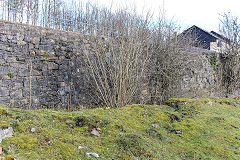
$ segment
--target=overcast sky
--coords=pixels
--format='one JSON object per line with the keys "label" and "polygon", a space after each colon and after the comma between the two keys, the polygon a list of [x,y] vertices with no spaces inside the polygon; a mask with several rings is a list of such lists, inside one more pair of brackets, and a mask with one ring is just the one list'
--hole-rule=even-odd
{"label": "overcast sky", "polygon": [[163,4],[163,0],[94,0],[100,4],[106,6],[110,6],[112,2],[114,3],[126,4],[128,5],[133,4],[137,7],[139,11],[144,7],[146,9],[148,8],[156,12],[164,5],[164,9],[168,18],[172,18],[172,17],[176,20],[185,28],[189,27],[193,25],[196,25],[208,31],[215,30],[213,31],[218,31],[218,27],[220,15],[225,12],[230,12],[234,15],[240,17],[240,0],[164,0]]}

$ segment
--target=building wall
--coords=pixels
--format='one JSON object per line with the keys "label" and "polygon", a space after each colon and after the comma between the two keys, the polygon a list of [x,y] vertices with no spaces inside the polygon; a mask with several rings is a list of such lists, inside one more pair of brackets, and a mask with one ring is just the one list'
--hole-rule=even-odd
{"label": "building wall", "polygon": [[213,51],[220,53],[224,53],[224,50],[228,49],[227,48],[227,44],[224,42],[218,39],[214,42],[210,42],[210,50]]}

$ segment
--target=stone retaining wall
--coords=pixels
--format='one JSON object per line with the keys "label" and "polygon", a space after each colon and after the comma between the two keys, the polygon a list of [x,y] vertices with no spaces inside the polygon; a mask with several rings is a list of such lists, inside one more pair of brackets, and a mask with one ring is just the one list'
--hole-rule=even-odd
{"label": "stone retaining wall", "polygon": [[[13,23],[0,20],[0,105],[3,104],[10,107],[33,108],[49,107],[62,108],[69,108],[79,106],[93,105],[98,104],[97,98],[94,93],[92,85],[83,62],[83,53],[93,51],[92,46],[94,45],[96,38],[90,36],[77,33],[51,29],[42,27],[33,26],[17,23]],[[211,95],[215,95],[216,83],[216,73],[211,67],[208,56],[202,54],[200,55],[192,56],[193,68],[190,68],[188,74],[182,79],[177,81],[183,83],[180,89],[181,93],[176,92],[176,97],[178,95],[191,96],[195,93],[200,93],[199,90],[205,90]]]}
{"label": "stone retaining wall", "polygon": [[0,103],[12,107],[29,107],[33,108],[46,107],[66,108],[90,104],[93,104],[95,98],[91,93],[92,89],[90,87],[85,71],[82,57],[82,53],[90,51],[94,38],[82,34],[58,30],[21,24],[17,24],[4,21],[0,21]]}

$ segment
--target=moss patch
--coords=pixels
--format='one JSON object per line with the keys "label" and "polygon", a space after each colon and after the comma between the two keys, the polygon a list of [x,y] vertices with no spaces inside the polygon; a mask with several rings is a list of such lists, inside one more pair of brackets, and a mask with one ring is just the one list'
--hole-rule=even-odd
{"label": "moss patch", "polygon": [[6,74],[9,78],[13,78],[14,77],[13,73],[8,73]]}

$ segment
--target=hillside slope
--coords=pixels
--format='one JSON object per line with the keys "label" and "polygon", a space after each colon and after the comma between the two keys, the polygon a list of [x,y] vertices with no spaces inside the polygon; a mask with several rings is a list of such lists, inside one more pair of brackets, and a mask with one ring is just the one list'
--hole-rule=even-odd
{"label": "hillside slope", "polygon": [[11,126],[14,131],[13,137],[3,139],[2,144],[3,152],[2,156],[10,158],[9,154],[19,160],[25,160],[30,159],[34,160],[41,159],[65,159],[69,160],[86,159],[94,159],[94,156],[104,160],[111,159],[170,159],[210,159],[240,159],[240,100],[236,97],[229,98],[213,98],[191,99],[169,99],[165,105],[158,106],[136,105],[132,105],[117,109],[90,109],[82,111],[67,112],[46,109],[30,111],[28,110],[14,109],[0,106],[0,125],[3,130]]}

